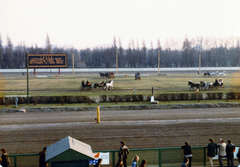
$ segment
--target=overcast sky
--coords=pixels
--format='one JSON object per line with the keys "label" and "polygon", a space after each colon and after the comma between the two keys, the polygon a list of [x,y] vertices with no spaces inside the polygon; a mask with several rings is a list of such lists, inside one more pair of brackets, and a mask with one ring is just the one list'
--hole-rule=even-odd
{"label": "overcast sky", "polygon": [[111,45],[115,35],[118,43],[119,36],[122,42],[123,47],[127,48],[129,40],[139,40],[140,46],[144,38],[148,47],[152,39],[154,47],[157,45],[157,39],[160,38],[162,44],[168,39],[182,39],[187,35],[190,39],[198,36],[211,37],[236,37],[240,36],[240,1],[238,0],[151,0],[0,0],[0,31],[4,46],[6,42],[7,35],[11,38],[12,42],[15,46],[23,42],[28,46],[37,44],[40,48],[45,45],[46,34],[48,33],[51,43],[60,47],[64,46],[68,47],[72,46],[79,49],[89,47]]}

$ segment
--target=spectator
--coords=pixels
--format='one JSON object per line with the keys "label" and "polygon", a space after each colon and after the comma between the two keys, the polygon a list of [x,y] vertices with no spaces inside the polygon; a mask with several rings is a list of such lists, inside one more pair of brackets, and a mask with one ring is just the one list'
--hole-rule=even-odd
{"label": "spectator", "polygon": [[146,163],[147,165],[147,160],[142,160],[141,165],[138,167],[145,167]]}
{"label": "spectator", "polygon": [[0,167],[2,167],[1,163],[2,161],[1,156],[0,158]]}
{"label": "spectator", "polygon": [[240,162],[240,147],[237,154],[238,162]]}
{"label": "spectator", "polygon": [[1,148],[1,154],[2,152],[1,159],[1,163],[2,167],[8,167],[10,164],[10,157],[9,159],[7,152],[5,151],[7,150],[3,148],[2,150]]}
{"label": "spectator", "polygon": [[120,144],[121,147],[120,147],[118,155],[120,160],[121,158],[123,161],[124,167],[127,167],[127,163],[126,162],[128,153],[129,155],[129,150],[127,146],[126,147],[125,142],[121,141]]}
{"label": "spectator", "polygon": [[184,146],[180,147],[183,149],[184,149],[184,153],[185,157],[187,157],[189,161],[189,167],[191,167],[192,155],[192,148],[188,141],[186,141]]}
{"label": "spectator", "polygon": [[226,147],[227,159],[227,161],[228,167],[230,167],[230,163],[231,163],[231,167],[234,167],[233,159],[234,157],[235,148],[234,144],[232,144],[230,139],[226,141],[228,142],[228,143]]}
{"label": "spectator", "polygon": [[216,156],[214,155],[217,155],[217,144],[213,142],[215,141],[211,138],[210,140],[209,138],[209,144],[207,146],[207,154],[209,158],[209,160],[211,167],[213,167],[213,162],[212,158]]}
{"label": "spectator", "polygon": [[96,163],[94,167],[100,167],[101,163],[102,163],[102,159],[100,158],[99,158],[97,163]]}
{"label": "spectator", "polygon": [[122,159],[119,159],[118,162],[115,167],[122,167],[123,161]]}
{"label": "spectator", "polygon": [[137,167],[137,164],[139,160],[139,156],[135,155],[135,156],[132,163],[132,167]]}
{"label": "spectator", "polygon": [[181,167],[188,167],[189,159],[185,157],[183,160],[183,164],[182,162]]}
{"label": "spectator", "polygon": [[218,152],[219,158],[218,158],[220,166],[221,167],[223,167],[223,157],[226,156],[226,142],[225,144],[223,139],[220,139],[218,146],[219,151]]}
{"label": "spectator", "polygon": [[46,146],[45,148],[44,146],[43,151],[42,150],[39,154],[39,167],[46,167],[49,165],[47,164],[49,163],[45,162],[46,150]]}

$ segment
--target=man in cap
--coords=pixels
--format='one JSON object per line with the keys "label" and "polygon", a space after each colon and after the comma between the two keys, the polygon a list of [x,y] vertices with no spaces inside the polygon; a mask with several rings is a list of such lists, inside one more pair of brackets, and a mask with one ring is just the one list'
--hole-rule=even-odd
{"label": "man in cap", "polygon": [[123,161],[124,167],[127,167],[126,158],[127,160],[127,155],[129,154],[129,150],[127,146],[126,147],[125,142],[121,141],[120,144],[121,147],[120,147],[118,155],[119,157],[119,159],[123,159]]}
{"label": "man in cap", "polygon": [[226,144],[222,138],[220,138],[218,146],[219,154],[218,152],[219,158],[218,158],[220,166],[221,167],[223,167],[223,157],[226,156]]}

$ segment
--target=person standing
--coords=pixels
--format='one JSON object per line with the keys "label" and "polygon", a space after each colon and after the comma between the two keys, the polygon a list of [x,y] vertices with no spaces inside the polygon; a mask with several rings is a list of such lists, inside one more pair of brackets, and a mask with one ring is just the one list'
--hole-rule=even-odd
{"label": "person standing", "polygon": [[226,144],[223,139],[220,139],[219,142],[220,143],[216,146],[218,146],[218,151],[219,149],[218,154],[219,158],[218,158],[220,166],[221,167],[223,167],[223,157],[226,156]]}
{"label": "person standing", "polygon": [[240,149],[239,147],[237,155],[238,161],[239,163],[240,161]]}
{"label": "person standing", "polygon": [[100,167],[101,163],[102,163],[102,159],[100,158],[99,157],[98,162],[93,166],[96,167]]}
{"label": "person standing", "polygon": [[119,159],[115,167],[122,167],[123,161],[122,159]]}
{"label": "person standing", "polygon": [[186,141],[184,146],[180,147],[183,149],[184,149],[184,154],[187,159],[188,157],[189,162],[189,166],[187,167],[191,167],[192,155],[192,148],[188,141]]}
{"label": "person standing", "polygon": [[181,163],[181,167],[188,167],[189,159],[185,157],[182,164]]}
{"label": "person standing", "polygon": [[10,157],[9,159],[8,155],[6,151],[6,149],[2,148],[1,151],[2,155],[1,156],[2,161],[1,162],[2,167],[8,167],[10,164]]}
{"label": "person standing", "polygon": [[45,162],[46,150],[46,146],[45,148],[44,146],[43,151],[42,150],[39,154],[39,167],[46,167],[49,165],[47,164],[49,163]]}
{"label": "person standing", "polygon": [[142,160],[142,161],[139,167],[145,167],[147,163],[147,160]]}
{"label": "person standing", "polygon": [[2,161],[1,156],[0,158],[0,167],[2,167],[1,163]]}
{"label": "person standing", "polygon": [[127,146],[126,147],[125,142],[121,141],[120,144],[121,147],[120,147],[118,155],[120,160],[121,158],[123,161],[124,167],[127,167],[127,163],[126,162],[128,153],[129,155],[129,150]]}
{"label": "person standing", "polygon": [[209,160],[211,167],[213,167],[213,162],[212,158],[216,156],[214,155],[217,155],[217,144],[213,142],[215,141],[211,138],[210,140],[209,138],[209,144],[207,146],[207,155],[209,158]]}
{"label": "person standing", "polygon": [[139,156],[135,155],[135,156],[132,163],[132,167],[137,167],[137,164],[139,160]]}
{"label": "person standing", "polygon": [[228,143],[226,147],[227,159],[227,161],[228,167],[234,167],[234,165],[233,161],[235,148],[234,144],[232,144],[230,139],[226,141],[228,142]]}

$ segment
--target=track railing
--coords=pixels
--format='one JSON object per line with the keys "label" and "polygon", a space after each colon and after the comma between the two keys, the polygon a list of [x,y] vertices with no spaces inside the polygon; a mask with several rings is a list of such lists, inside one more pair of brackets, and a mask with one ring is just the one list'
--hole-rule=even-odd
{"label": "track railing", "polygon": [[[141,149],[130,149],[130,152],[128,156],[127,162],[128,166],[131,166],[132,160],[135,155],[136,155],[140,156],[139,165],[143,159],[147,159],[147,166],[150,167],[176,167],[180,166],[182,162],[184,157],[183,153],[183,149],[179,148],[180,147],[176,147],[174,148],[163,148]],[[11,161],[11,165],[8,167],[34,167],[38,166],[38,159],[39,154],[35,153],[31,154],[19,154],[9,155]],[[205,147],[192,147],[193,155],[192,162],[192,166],[200,167],[204,167],[209,164],[208,160],[207,159],[207,148]],[[109,154],[109,165],[102,165],[100,166],[105,166],[114,167],[117,162],[118,158],[118,150],[100,150],[98,151],[92,151],[95,152],[100,152],[104,153],[108,152]],[[217,160],[216,162],[215,160],[214,164],[218,164]],[[239,147],[240,145],[236,145],[236,147]],[[238,163],[236,158],[235,162]],[[49,167],[52,165],[50,164],[49,163]]]}

